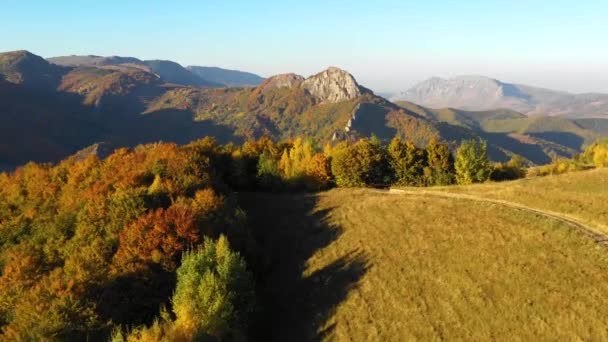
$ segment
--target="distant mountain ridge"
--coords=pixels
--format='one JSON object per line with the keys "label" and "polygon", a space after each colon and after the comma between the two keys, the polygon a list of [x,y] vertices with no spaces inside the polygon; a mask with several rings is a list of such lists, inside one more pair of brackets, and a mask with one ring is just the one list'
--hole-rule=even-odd
{"label": "distant mountain ridge", "polygon": [[143,143],[164,141],[182,144],[207,136],[213,136],[221,142],[240,142],[265,136],[278,140],[307,136],[321,144],[374,136],[386,141],[397,136],[423,146],[432,138],[446,141],[454,149],[462,140],[482,137],[488,141],[489,155],[493,160],[504,161],[514,154],[522,155],[532,163],[545,163],[554,155],[570,157],[580,151],[581,146],[603,133],[608,125],[600,119],[590,121],[559,118],[552,120],[536,120],[510,110],[493,110],[485,112],[468,112],[449,109],[435,110],[408,103],[393,104],[359,84],[353,75],[337,67],[331,67],[309,77],[292,74],[271,76],[256,87],[208,87],[189,84],[189,78],[173,79],[161,73],[171,73],[172,64],[162,61],[145,64],[129,58],[117,57],[101,58],[94,56],[63,62],[66,66],[58,66],[28,52],[0,53],[0,168],[11,168],[31,160],[42,162],[57,161],[93,145],[82,153],[100,153],[100,146],[132,146]]}
{"label": "distant mountain ridge", "polygon": [[252,73],[235,70],[224,69],[218,67],[188,66],[187,69],[196,75],[204,79],[208,80],[230,87],[257,86],[261,84],[264,80],[264,78],[258,75]]}
{"label": "distant mountain ridge", "polygon": [[190,66],[185,68],[178,63],[167,60],[142,60],[132,57],[111,56],[107,57],[93,55],[81,56],[75,55],[71,56],[51,57],[46,60],[57,65],[68,67],[101,67],[116,66],[141,68],[142,69],[156,74],[164,80],[170,83],[193,86],[222,87],[257,86],[265,79],[257,75],[251,73],[233,70],[229,70],[216,67],[210,67]]}
{"label": "distant mountain ridge", "polygon": [[449,79],[434,77],[419,83],[410,89],[391,98],[392,101],[409,101],[424,106],[435,108],[443,108],[450,107],[458,109],[479,111],[503,108],[512,109],[530,116],[536,115],[551,116],[561,116],[573,118],[588,118],[593,117],[608,118],[608,94],[574,94],[518,84],[507,83],[483,76],[460,76]]}

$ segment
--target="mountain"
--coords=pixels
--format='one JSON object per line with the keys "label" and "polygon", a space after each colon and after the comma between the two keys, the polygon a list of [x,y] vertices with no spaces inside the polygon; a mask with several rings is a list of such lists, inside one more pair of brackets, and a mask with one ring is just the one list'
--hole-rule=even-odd
{"label": "mountain", "polygon": [[491,78],[480,76],[460,76],[449,79],[435,77],[419,83],[410,89],[391,98],[394,101],[409,101],[424,106],[435,108],[441,108],[450,107],[465,110],[481,111],[502,108],[508,108],[525,114],[529,116],[539,115],[546,116],[561,116],[575,118],[587,118],[591,117],[608,118],[608,94],[574,94],[523,85],[506,83]]}
{"label": "mountain", "polygon": [[0,54],[0,79],[3,79],[11,83],[24,85],[24,86],[37,88],[52,87],[56,86],[60,81],[62,77],[69,69],[51,64],[42,58],[27,51],[14,51]]}
{"label": "mountain", "polygon": [[170,83],[195,86],[214,87],[219,87],[223,86],[222,84],[204,79],[200,77],[173,61],[161,60],[150,60],[142,62],[153,72],[159,75],[161,78]]}
{"label": "mountain", "polygon": [[[493,160],[504,161],[514,154],[522,155],[532,163],[546,163],[554,155],[571,156],[579,152],[583,144],[593,140],[605,126],[601,120],[577,122],[564,118],[532,118],[507,109],[476,112],[451,109],[435,110],[406,102],[394,104],[360,85],[349,72],[333,67],[309,77],[292,74],[277,75],[266,79],[257,87],[223,88],[204,87],[175,83],[155,71],[173,64],[140,62],[128,58],[88,56],[61,60],[62,67],[28,53],[19,53],[23,58],[34,62],[5,63],[2,72],[4,80],[0,79],[0,168],[11,168],[29,161],[50,162],[59,160],[102,141],[105,146],[133,146],[146,142],[169,141],[182,144],[207,136],[214,136],[221,142],[241,142],[266,136],[279,140],[308,135],[320,144],[373,136],[387,141],[396,135],[422,145],[435,138],[448,142],[454,150],[463,139],[481,137],[489,141],[489,155]],[[0,60],[19,60],[14,53],[0,54]],[[45,87],[28,87],[29,82]]]}
{"label": "mountain", "polygon": [[81,56],[75,55],[68,56],[52,57],[47,59],[48,62],[58,65],[71,67],[94,66],[116,65],[125,64],[143,64],[143,61],[133,57],[126,57],[112,56],[106,57],[93,55]]}
{"label": "mountain", "polygon": [[210,81],[203,78],[193,73],[176,62],[165,60],[148,60],[144,61],[131,57],[124,57],[114,56],[106,57],[90,55],[88,56],[66,56],[49,58],[48,61],[57,65],[73,67],[96,67],[113,66],[129,68],[139,68],[145,71],[157,74],[160,78],[169,83],[192,86],[211,87],[219,87],[223,86],[221,83]]}
{"label": "mountain", "polygon": [[150,105],[147,113],[181,110],[191,112],[196,121],[211,122],[227,129],[238,139],[254,139],[264,135],[277,139],[287,139],[299,135],[307,135],[322,142],[332,139],[345,139],[375,134],[384,139],[389,139],[399,132],[422,144],[438,134],[430,122],[416,115],[410,115],[400,108],[359,85],[352,75],[337,68],[331,68],[308,78],[293,74],[284,74],[268,78],[257,88],[235,88],[213,89],[176,88],[169,91]]}
{"label": "mountain", "polygon": [[264,81],[264,78],[252,73],[234,70],[230,70],[217,67],[191,66],[186,67],[189,71],[203,79],[223,85],[227,87],[235,87],[258,86]]}
{"label": "mountain", "polygon": [[521,113],[508,109],[503,109],[484,111],[468,111],[451,108],[437,109],[426,108],[408,101],[398,101],[397,104],[430,120],[465,128],[472,131],[477,135],[488,141],[489,145],[504,149],[505,154],[515,153],[535,163],[548,163],[554,155],[566,157],[574,155],[583,149],[585,145],[593,142],[602,136],[608,135],[608,119],[583,119],[573,120],[562,117],[545,117],[539,116],[529,117]]}

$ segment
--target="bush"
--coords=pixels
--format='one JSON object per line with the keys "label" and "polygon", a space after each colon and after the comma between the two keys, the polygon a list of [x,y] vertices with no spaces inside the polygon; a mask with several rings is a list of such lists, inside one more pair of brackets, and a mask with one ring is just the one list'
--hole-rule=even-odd
{"label": "bush", "polygon": [[509,162],[505,163],[498,163],[493,166],[493,170],[490,178],[494,181],[498,181],[513,180],[525,177],[527,173],[523,164],[523,159],[519,156],[513,156]]}

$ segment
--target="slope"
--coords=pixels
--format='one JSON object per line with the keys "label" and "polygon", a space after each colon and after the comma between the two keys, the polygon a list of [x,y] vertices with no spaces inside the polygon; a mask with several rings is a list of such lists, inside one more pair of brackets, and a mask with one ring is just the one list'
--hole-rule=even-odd
{"label": "slope", "polygon": [[[468,111],[451,108],[437,109],[426,108],[407,101],[398,101],[398,105],[432,120],[469,129],[488,141],[498,149],[503,149],[507,152],[518,154],[536,163],[548,163],[553,155],[565,157],[571,157],[579,153],[585,145],[592,142],[601,136],[601,131],[585,128],[580,122],[585,123],[592,119],[573,120],[561,117],[547,117],[539,116],[529,117],[513,110],[505,109],[482,111]],[[602,119],[593,119],[594,123],[601,124]]]}
{"label": "slope", "polygon": [[[605,249],[599,248],[594,239],[558,219],[497,204],[450,197],[426,196],[422,194],[393,196],[369,190],[339,189],[313,196],[241,194],[241,203],[249,215],[255,236],[265,254],[260,291],[267,311],[257,326],[262,336],[269,340],[401,340],[464,339],[468,340],[505,339],[605,339],[607,328],[605,324],[608,262]],[[607,174],[569,178],[567,174],[555,180],[546,178],[534,180],[536,189],[545,189],[545,197],[556,197],[545,209],[562,213],[558,199],[563,197],[559,184],[568,183],[568,187],[583,189],[593,187],[598,198],[608,199],[608,188],[601,186]],[[509,193],[513,183],[488,184]],[[461,191],[475,192],[475,188],[462,187]],[[602,208],[596,207],[590,211],[602,212]],[[605,217],[598,221],[608,223]]]}
{"label": "slope", "polygon": [[42,58],[27,51],[14,51],[12,52],[0,53],[0,78],[12,83],[21,85],[32,88],[53,88],[58,85],[63,75],[68,72],[69,68],[62,67],[49,63]]}
{"label": "slope", "polygon": [[252,73],[235,70],[230,70],[217,67],[189,66],[186,68],[196,75],[206,80],[224,85],[228,87],[258,86],[264,81],[264,78]]}

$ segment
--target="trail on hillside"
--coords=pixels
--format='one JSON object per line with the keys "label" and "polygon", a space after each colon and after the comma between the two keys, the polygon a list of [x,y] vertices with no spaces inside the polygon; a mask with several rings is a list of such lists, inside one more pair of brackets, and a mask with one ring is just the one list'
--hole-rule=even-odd
{"label": "trail on hillside", "polygon": [[[377,190],[380,192],[395,195],[433,196],[438,197],[460,199],[489,203],[498,205],[513,209],[524,211],[558,221],[566,224],[574,228],[590,237],[600,245],[608,248],[608,236],[599,229],[575,217],[565,214],[557,212],[530,207],[522,204],[503,200],[492,199],[464,194],[424,190],[416,190],[392,189],[386,190]],[[604,227],[605,232],[608,228]]]}

